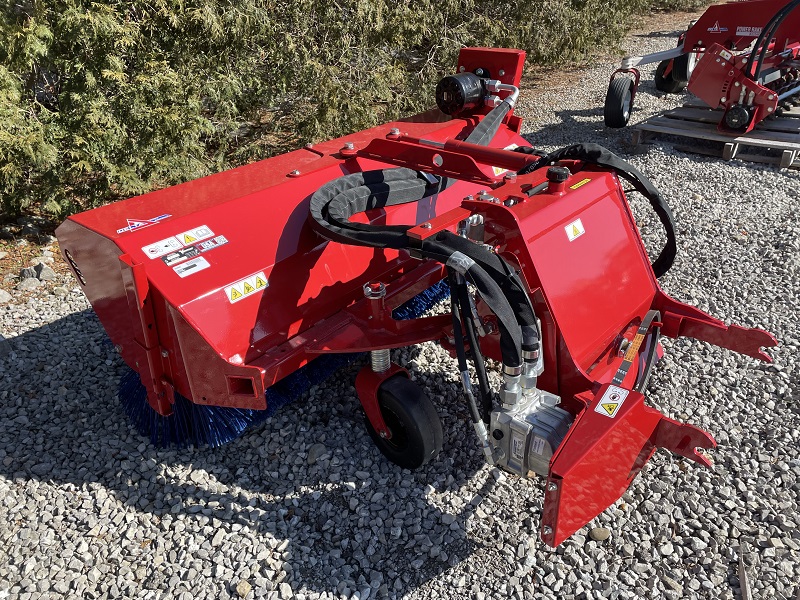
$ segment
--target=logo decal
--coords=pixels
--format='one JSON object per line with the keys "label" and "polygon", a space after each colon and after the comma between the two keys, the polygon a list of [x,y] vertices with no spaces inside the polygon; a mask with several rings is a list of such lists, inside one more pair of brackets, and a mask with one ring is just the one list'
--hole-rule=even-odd
{"label": "logo decal", "polygon": [[127,226],[117,230],[118,235],[129,231],[134,231],[157,223],[172,216],[171,214],[165,214],[149,219],[127,219]]}

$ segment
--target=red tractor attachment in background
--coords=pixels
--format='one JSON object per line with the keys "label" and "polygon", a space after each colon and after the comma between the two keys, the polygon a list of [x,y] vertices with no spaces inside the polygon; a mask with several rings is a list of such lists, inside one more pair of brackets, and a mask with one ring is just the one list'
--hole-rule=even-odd
{"label": "red tractor attachment in background", "polygon": [[[657,190],[637,169],[597,145],[575,145],[542,157],[519,134],[521,120],[513,114],[524,57],[520,50],[464,49],[457,74],[442,79],[436,91],[439,110],[70,217],[57,231],[64,255],[123,358],[134,371],[143,402],[128,413],[155,442],[221,442],[220,421],[239,432],[284,401],[273,390],[326,373],[325,361],[353,352],[370,352],[371,359],[355,380],[368,431],[384,456],[401,467],[419,468],[440,452],[444,438],[435,405],[391,358],[389,350],[435,339],[455,356],[476,437],[487,462],[522,477],[542,476],[546,482],[541,537],[550,546],[560,543],[618,499],[659,446],[707,467],[711,463],[701,450],[716,446],[709,433],[666,417],[644,402],[650,373],[662,352],[658,336],[689,336],[768,361],[762,349],[777,343],[768,332],[726,324],[663,293],[656,278],[669,268],[676,250],[671,211]],[[667,244],[651,266],[619,180],[623,179],[648,199],[667,231]],[[400,320],[399,313],[446,282],[450,290],[451,313]],[[490,388],[484,355],[501,364],[503,383],[499,391]],[[473,385],[467,361],[474,362],[478,385]]]}
{"label": "red tractor attachment in background", "polygon": [[799,0],[744,0],[712,6],[679,37],[677,48],[641,57],[625,57],[620,68],[612,74],[604,108],[604,120],[608,127],[623,128],[629,121],[640,78],[637,65],[660,62],[655,74],[656,89],[668,93],[678,93],[685,88],[713,109],[720,108],[724,112],[717,128],[726,134],[739,135],[750,131],[760,122],[798,104],[800,88],[800,12],[793,10],[800,4]]}

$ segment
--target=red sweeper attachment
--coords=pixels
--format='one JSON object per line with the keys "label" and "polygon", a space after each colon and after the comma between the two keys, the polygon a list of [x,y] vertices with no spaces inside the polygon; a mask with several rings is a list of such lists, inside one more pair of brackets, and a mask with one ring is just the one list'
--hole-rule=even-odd
{"label": "red sweeper attachment", "polygon": [[[62,250],[109,335],[134,373],[122,382],[126,411],[154,443],[223,443],[327,375],[356,351],[372,354],[355,381],[369,433],[388,460],[412,470],[435,458],[442,446],[442,428],[434,404],[389,355],[391,349],[436,339],[456,357],[473,426],[487,462],[522,477],[541,476],[546,482],[541,538],[555,547],[618,499],[659,446],[707,467],[711,463],[701,450],[715,447],[714,438],[696,427],[667,418],[644,401],[650,372],[662,352],[658,336],[688,336],[768,361],[762,348],[777,344],[768,332],[726,324],[663,293],[656,279],[670,267],[676,250],[670,207],[643,174],[599,145],[577,145],[543,156],[520,137],[521,119],[513,114],[524,58],[522,51],[472,48],[461,51],[457,73],[440,81],[436,93],[439,109],[243,167],[75,215],[57,229]],[[667,231],[667,244],[651,265],[621,185],[622,179],[647,198]],[[502,368],[502,389],[491,390],[483,357],[495,359]],[[418,316],[450,288],[450,314]],[[467,360],[475,363],[476,383],[471,380]]]}

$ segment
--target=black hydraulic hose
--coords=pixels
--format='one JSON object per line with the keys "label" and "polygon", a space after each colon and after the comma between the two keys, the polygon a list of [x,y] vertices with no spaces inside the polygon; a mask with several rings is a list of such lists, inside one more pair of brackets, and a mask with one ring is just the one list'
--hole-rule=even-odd
{"label": "black hydraulic hose", "polygon": [[563,159],[569,159],[582,161],[614,170],[618,175],[631,183],[637,191],[647,198],[665,230],[666,236],[666,242],[659,255],[652,263],[652,268],[656,277],[660,277],[669,270],[673,263],[677,252],[677,247],[673,214],[665,199],[648,178],[632,165],[614,154],[606,148],[597,144],[589,143],[569,146],[553,152],[520,170],[519,175],[526,174],[547,166]]}
{"label": "black hydraulic hose", "polygon": [[[458,317],[457,300],[454,295],[451,295],[451,309],[454,337],[454,344],[462,382],[473,422],[478,423],[482,422],[482,418],[473,394],[470,381],[461,322]],[[456,279],[452,270],[449,270],[449,279],[452,287],[455,283]]]}
{"label": "black hydraulic hose", "polygon": [[[747,77],[756,82],[760,76],[761,69],[771,38],[785,19],[800,3],[800,0],[793,0],[776,13],[768,22],[759,35],[756,40],[745,67],[745,73]],[[761,50],[755,73],[752,72],[755,57],[758,52],[760,46]]]}
{"label": "black hydraulic hose", "polygon": [[434,240],[425,240],[420,251],[424,258],[430,258],[455,269],[474,284],[492,312],[497,316],[500,336],[500,347],[503,364],[513,368],[521,366],[523,362],[521,350],[522,332],[510,305],[500,286],[484,271],[482,267],[467,257]]}
{"label": "black hydraulic hose", "polygon": [[487,375],[485,361],[480,349],[479,341],[472,318],[472,305],[466,283],[463,278],[455,277],[457,281],[456,286],[451,288],[458,301],[463,324],[478,379],[482,405],[482,415],[484,422],[488,424],[493,407],[492,394]]}
{"label": "black hydraulic hose", "polygon": [[523,330],[522,350],[535,351],[539,348],[538,330],[536,318],[530,298],[518,274],[504,259],[483,246],[447,231],[437,234],[437,239],[455,250],[467,255],[481,265],[500,286],[507,297],[518,322]]}

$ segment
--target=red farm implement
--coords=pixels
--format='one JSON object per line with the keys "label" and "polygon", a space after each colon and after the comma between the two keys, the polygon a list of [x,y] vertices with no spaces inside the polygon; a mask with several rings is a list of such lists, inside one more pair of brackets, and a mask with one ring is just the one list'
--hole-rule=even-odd
{"label": "red farm implement", "polygon": [[[513,114],[525,53],[514,50],[464,49],[457,74],[443,79],[437,87],[437,110],[219,174],[75,215],[57,229],[62,251],[132,373],[121,384],[126,411],[154,443],[223,443],[329,374],[353,352],[369,352],[371,359],[356,378],[356,388],[366,415],[366,429],[389,461],[416,469],[435,457],[442,448],[442,429],[435,405],[391,358],[389,350],[434,339],[455,355],[476,436],[487,461],[521,477],[542,476],[547,482],[541,538],[555,546],[617,500],[659,446],[707,467],[710,462],[700,450],[716,446],[712,436],[696,427],[674,421],[645,404],[649,374],[662,352],[658,336],[689,336],[768,361],[761,348],[776,345],[770,333],[726,324],[663,293],[656,279],[671,265],[676,250],[671,212],[661,195],[641,173],[600,146],[577,145],[546,155],[537,154],[519,134],[522,120]],[[667,245],[651,266],[623,191],[622,179],[648,198],[667,231]],[[484,356],[498,361],[502,369],[502,389],[490,389]],[[449,290],[450,314],[419,316]],[[469,376],[468,359],[475,364],[477,383]]]}
{"label": "red farm implement", "polygon": [[625,57],[620,68],[612,74],[604,108],[605,124],[610,127],[623,127],[629,122],[640,77],[637,66],[659,62],[655,75],[656,88],[667,93],[676,93],[686,88],[711,108],[723,111],[717,128],[727,135],[740,135],[748,132],[766,118],[777,116],[797,103],[800,90],[800,11],[795,10],[800,0],[744,0],[712,6],[679,37],[678,44],[675,49],[639,57]]}

